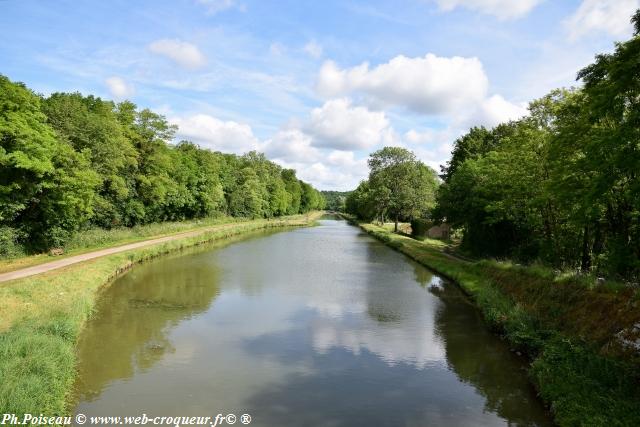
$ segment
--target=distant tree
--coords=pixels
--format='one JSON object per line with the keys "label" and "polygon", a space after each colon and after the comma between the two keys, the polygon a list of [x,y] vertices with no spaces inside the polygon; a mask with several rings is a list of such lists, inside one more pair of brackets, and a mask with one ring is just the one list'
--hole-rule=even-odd
{"label": "distant tree", "polygon": [[379,211],[378,202],[375,198],[373,193],[370,190],[370,186],[368,181],[362,181],[355,190],[351,191],[346,198],[345,203],[345,211],[363,220],[369,221],[374,219]]}
{"label": "distant tree", "polygon": [[398,231],[398,223],[400,218],[411,218],[424,215],[433,207],[437,182],[435,172],[417,160],[413,153],[401,147],[386,147],[371,154],[368,162],[370,170],[369,179],[369,188],[377,202],[377,213],[383,221],[385,213],[392,215],[395,222],[395,230]]}
{"label": "distant tree", "polygon": [[326,209],[329,210],[339,212],[344,212],[346,207],[346,200],[350,192],[330,191],[321,191],[322,196],[325,198],[326,204]]}
{"label": "distant tree", "polygon": [[287,209],[287,215],[296,214],[300,212],[301,199],[302,195],[302,188],[300,182],[296,177],[295,170],[291,169],[285,169],[281,171],[281,176],[285,185],[285,188],[290,195],[291,199],[290,203]]}

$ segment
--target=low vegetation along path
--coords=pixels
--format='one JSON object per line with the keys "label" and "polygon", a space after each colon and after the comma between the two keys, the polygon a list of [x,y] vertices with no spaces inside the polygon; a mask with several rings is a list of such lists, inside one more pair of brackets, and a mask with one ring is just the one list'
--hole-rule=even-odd
{"label": "low vegetation along path", "polygon": [[113,254],[175,240],[198,235],[209,231],[220,230],[228,228],[236,223],[202,228],[197,230],[179,233],[167,236],[146,240],[124,245],[94,251],[78,255],[68,257],[54,261],[29,267],[27,267],[0,274],[0,283],[16,279],[28,277],[89,260]]}

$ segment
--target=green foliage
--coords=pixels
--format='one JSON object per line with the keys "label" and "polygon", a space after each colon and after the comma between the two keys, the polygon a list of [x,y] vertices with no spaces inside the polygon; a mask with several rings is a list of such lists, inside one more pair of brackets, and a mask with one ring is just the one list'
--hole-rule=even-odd
{"label": "green foliage", "polygon": [[0,75],[0,166],[2,170],[0,177],[0,221],[7,223],[14,220],[32,204],[32,200],[45,188],[56,168],[52,157],[62,147],[52,130],[46,123],[46,118],[40,110],[40,99],[23,85],[10,82],[6,77]]}
{"label": "green foliage", "polygon": [[346,206],[346,200],[350,192],[328,191],[321,191],[321,193],[324,198],[326,202],[325,208],[332,211],[339,212],[345,212]]}
{"label": "green foliage", "polygon": [[492,132],[483,127],[472,127],[469,132],[455,141],[452,156],[446,167],[441,167],[442,171],[441,178],[446,182],[448,182],[460,166],[468,159],[473,159],[483,155],[492,149],[497,143]]}
{"label": "green foliage", "polygon": [[[637,146],[640,139],[640,62],[640,36],[637,32],[630,41],[617,44],[614,53],[597,56],[595,62],[578,73],[584,84],[583,89],[557,90],[530,104],[530,116],[489,130],[475,127],[456,141],[451,162],[443,170],[444,185],[439,188],[434,216],[464,230],[462,248],[475,255],[513,258],[527,262],[540,260],[557,268],[576,269],[636,281],[640,278],[640,153]],[[638,26],[640,14],[634,16],[634,24]]]}
{"label": "green foliage", "polygon": [[541,392],[541,398],[552,403],[551,407],[560,426],[588,425],[593,426],[630,426],[637,425],[640,418],[640,397],[637,386],[638,372],[627,364],[597,355],[582,344],[576,343],[566,339],[556,337],[546,344],[542,353],[532,364],[531,375]]}
{"label": "green foliage", "polygon": [[24,255],[24,251],[22,247],[19,242],[22,238],[19,231],[14,228],[6,226],[2,226],[0,229],[0,257],[8,258],[12,258]]}
{"label": "green foliage", "polygon": [[383,223],[386,216],[394,219],[397,226],[400,219],[409,219],[426,216],[434,206],[435,194],[438,183],[435,172],[418,160],[412,152],[400,147],[385,147],[370,155],[369,162],[370,173],[368,181],[362,182],[357,189],[350,193],[345,202],[346,212],[351,213],[361,219],[379,218]]}
{"label": "green foliage", "polygon": [[302,188],[301,201],[300,211],[303,213],[319,209],[324,209],[325,205],[325,201],[323,197],[320,192],[316,190],[309,184],[305,183],[301,181],[300,183]]}
{"label": "green foliage", "polygon": [[324,199],[316,189],[297,179],[293,170],[285,170],[256,152],[238,156],[205,150],[188,141],[172,144],[176,128],[161,115],[147,109],[140,110],[129,100],[118,104],[78,93],[55,93],[44,100],[22,85],[0,75],[0,225],[3,257],[13,256],[25,249],[36,252],[62,246],[80,230],[98,227],[107,229],[166,221],[176,221],[228,215],[251,218],[267,218],[308,212],[324,208]]}
{"label": "green foliage", "polygon": [[428,231],[433,225],[432,221],[421,218],[415,218],[411,220],[412,236],[417,237],[423,237],[427,236]]}
{"label": "green foliage", "polygon": [[126,137],[115,113],[114,104],[92,96],[84,97],[78,93],[69,94],[55,93],[42,102],[42,110],[47,116],[48,122],[61,139],[69,143],[75,151],[84,153],[90,160],[92,170],[98,172],[100,181],[95,196],[95,214],[93,218],[94,223],[107,227],[121,224],[123,215],[122,208],[126,200],[135,191],[132,185],[132,177],[137,167],[137,154],[130,139]]}
{"label": "green foliage", "polygon": [[371,189],[368,181],[362,181],[354,191],[350,192],[345,202],[345,209],[347,213],[354,215],[358,218],[367,221],[373,220],[376,216],[378,208],[374,193]]}
{"label": "green foliage", "polygon": [[11,226],[19,229],[30,248],[46,248],[62,244],[67,236],[80,228],[93,214],[95,190],[98,184],[98,174],[91,169],[87,152],[74,150],[71,146],[60,139],[48,124],[45,116],[40,109],[40,99],[22,85],[11,83],[5,76],[0,76],[0,166],[2,170],[0,177],[0,226]]}

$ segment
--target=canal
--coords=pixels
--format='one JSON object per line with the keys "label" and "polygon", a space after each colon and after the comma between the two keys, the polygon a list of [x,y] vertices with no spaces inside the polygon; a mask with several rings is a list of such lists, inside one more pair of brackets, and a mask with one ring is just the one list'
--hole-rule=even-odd
{"label": "canal", "polygon": [[242,239],[167,256],[132,269],[104,291],[79,343],[79,375],[75,387],[76,413],[91,415],[201,416],[221,414],[251,414],[251,426],[551,426],[550,418],[527,380],[524,361],[487,330],[478,312],[457,287],[343,221],[324,218],[316,227],[258,233]]}

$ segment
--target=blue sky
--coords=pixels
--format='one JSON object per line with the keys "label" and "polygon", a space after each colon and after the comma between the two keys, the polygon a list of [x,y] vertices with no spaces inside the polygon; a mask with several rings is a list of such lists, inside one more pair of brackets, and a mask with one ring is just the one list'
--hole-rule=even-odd
{"label": "blue sky", "polygon": [[627,39],[631,35],[630,16],[640,5],[640,0],[482,0],[320,1],[210,0],[141,1],[92,1],[0,0],[0,72],[46,95],[58,91],[77,91],[116,100],[126,99],[159,112],[179,126],[178,138],[190,139],[204,147],[238,154],[256,148],[284,166],[296,168],[300,177],[323,189],[351,189],[367,174],[366,155],[385,145],[400,145],[411,149],[434,169],[448,159],[452,142],[471,125],[490,125],[526,114],[526,103],[557,87],[575,85],[575,72],[592,61],[595,54],[612,50],[614,41]]}

